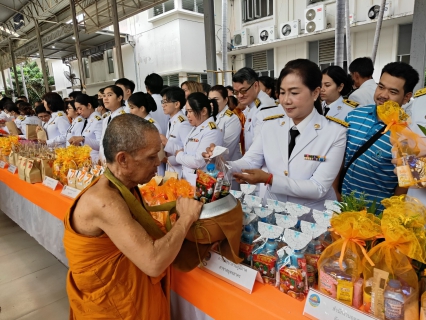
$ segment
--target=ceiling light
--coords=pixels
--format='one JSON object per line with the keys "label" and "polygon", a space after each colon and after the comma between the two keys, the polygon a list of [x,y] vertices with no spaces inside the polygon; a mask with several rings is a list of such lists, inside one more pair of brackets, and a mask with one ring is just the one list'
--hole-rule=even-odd
{"label": "ceiling light", "polygon": [[52,46],[53,50],[55,47],[56,46]]}

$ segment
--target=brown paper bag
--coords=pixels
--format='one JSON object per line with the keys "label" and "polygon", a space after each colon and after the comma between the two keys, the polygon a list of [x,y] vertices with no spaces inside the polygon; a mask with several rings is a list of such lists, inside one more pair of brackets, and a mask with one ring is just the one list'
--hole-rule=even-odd
{"label": "brown paper bag", "polygon": [[9,162],[7,162],[11,165],[15,165],[14,166],[18,165],[16,163],[16,159],[17,153],[12,149],[10,154],[9,157]]}
{"label": "brown paper bag", "polygon": [[67,176],[67,182],[68,186],[75,188],[76,188],[76,179],[78,172],[78,170],[73,169],[69,169]]}
{"label": "brown paper bag", "polygon": [[25,167],[26,169],[27,158],[23,156],[19,156],[18,163],[17,168],[18,166],[18,173],[19,179],[26,181],[25,180]]}
{"label": "brown paper bag", "polygon": [[38,126],[39,125],[33,124],[27,124],[26,127],[26,139],[29,140],[37,140],[38,138],[38,136],[36,130]]}
{"label": "brown paper bag", "polygon": [[94,178],[94,175],[88,172],[87,172],[84,177],[83,182],[83,189],[84,189],[90,185]]}
{"label": "brown paper bag", "polygon": [[27,182],[32,183],[41,183],[42,181],[40,169],[39,170],[40,163],[38,160],[34,159],[28,159],[25,171],[25,177]]}
{"label": "brown paper bag", "polygon": [[44,158],[40,159],[40,169],[43,182],[46,176],[52,178],[53,178],[53,165],[54,159],[51,159]]}
{"label": "brown paper bag", "polygon": [[40,140],[47,141],[47,134],[45,130],[41,127],[39,125],[39,128],[42,128],[38,130],[40,131],[37,131],[37,139]]}
{"label": "brown paper bag", "polygon": [[6,121],[6,126],[8,129],[10,134],[13,135],[17,135],[21,134],[20,130],[17,127],[14,121],[8,121],[7,123]]}
{"label": "brown paper bag", "polygon": [[83,190],[84,188],[84,180],[83,182],[86,172],[84,171],[78,171],[76,177],[75,188],[79,190]]}

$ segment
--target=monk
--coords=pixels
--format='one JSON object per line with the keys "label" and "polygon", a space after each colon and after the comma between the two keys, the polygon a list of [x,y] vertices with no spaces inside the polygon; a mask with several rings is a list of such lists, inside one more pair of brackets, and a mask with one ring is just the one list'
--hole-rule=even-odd
{"label": "monk", "polygon": [[202,204],[196,200],[179,198],[176,207],[179,218],[170,231],[166,234],[155,234],[148,220],[144,220],[147,214],[137,186],[148,182],[155,174],[160,163],[157,155],[160,150],[161,142],[159,132],[153,124],[135,115],[125,114],[113,119],[107,128],[103,142],[107,168],[103,175],[78,196],[64,220],[65,228],[64,245],[69,264],[69,271],[67,277],[67,290],[70,306],[70,320],[91,319],[140,319],[153,320],[170,318],[169,305],[166,297],[169,293],[165,289],[164,277],[179,251],[190,226],[199,218]]}

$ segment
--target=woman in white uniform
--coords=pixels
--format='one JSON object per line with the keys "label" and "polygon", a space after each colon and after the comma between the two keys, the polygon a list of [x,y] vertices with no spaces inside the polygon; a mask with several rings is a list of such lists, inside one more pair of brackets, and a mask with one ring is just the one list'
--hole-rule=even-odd
{"label": "woman in white uniform", "polygon": [[41,121],[41,128],[45,129],[45,128],[51,117],[51,114],[45,109],[44,105],[40,105],[35,108],[35,112],[37,116]]}
{"label": "woman in white uniform", "polygon": [[83,129],[84,125],[84,118],[80,115],[79,115],[75,106],[74,100],[71,100],[67,102],[67,106],[66,113],[67,111],[67,116],[72,119],[72,122],[67,131],[66,141],[66,145],[68,146],[70,145],[69,140],[72,137],[77,136],[81,136],[82,134]]}
{"label": "woman in white uniform", "polygon": [[[288,62],[281,72],[278,82],[280,104],[284,107],[285,114],[266,117],[260,133],[241,160],[227,162],[231,167],[235,177],[241,183],[246,182],[252,184],[263,183],[268,185],[273,197],[284,202],[288,201],[306,206],[314,209],[323,210],[325,199],[335,200],[336,196],[332,185],[340,169],[345,150],[347,129],[344,122],[337,123],[322,116],[314,106],[320,94],[322,76],[317,64],[305,59],[299,59]],[[268,172],[259,169],[265,164]],[[209,147],[206,157],[213,151]]]}
{"label": "woman in white uniform", "polygon": [[31,105],[29,103],[23,102],[22,104],[21,102],[21,107],[20,111],[23,117],[22,121],[21,122],[21,130],[23,137],[26,137],[26,132],[27,134],[26,128],[27,130],[26,125],[36,125],[41,126],[42,124],[41,120],[35,115]]}
{"label": "woman in white uniform", "polygon": [[79,114],[84,118],[83,127],[81,132],[78,136],[74,136],[69,139],[68,142],[73,145],[79,146],[80,145],[86,145],[90,146],[92,150],[91,153],[92,162],[97,163],[99,158],[99,154],[100,144],[102,133],[102,119],[99,113],[95,111],[97,106],[97,99],[96,99],[85,94],[81,94],[76,97],[75,102],[75,106]]}
{"label": "woman in white uniform", "polygon": [[176,86],[171,86],[161,90],[162,102],[161,100],[163,112],[170,117],[168,124],[166,135],[160,135],[166,156],[165,163],[166,161],[166,170],[177,173],[180,178],[182,175],[182,165],[176,162],[175,152],[179,150],[183,149],[186,139],[192,128],[192,127],[182,110],[186,103],[185,92],[180,88]]}
{"label": "woman in white uniform", "polygon": [[64,104],[62,99],[60,95],[53,92],[49,92],[44,95],[43,98],[44,105],[47,111],[51,112],[51,117],[45,127],[47,134],[48,141],[40,141],[41,143],[45,143],[49,146],[64,147],[66,146],[66,139],[67,131],[69,127],[70,123],[64,111]]}
{"label": "woman in white uniform", "polygon": [[351,88],[351,84],[349,83],[347,74],[340,66],[330,66],[322,71],[322,83],[320,95],[322,101],[323,115],[333,117],[341,120],[345,120],[347,114],[355,108],[358,104],[349,100],[342,98],[350,92]]}
{"label": "woman in white uniform", "polygon": [[217,129],[217,126],[215,122],[218,111],[218,106],[216,100],[209,100],[203,93],[197,92],[189,95],[187,99],[186,108],[188,120],[193,127],[193,128],[186,139],[184,148],[175,152],[176,158],[176,162],[182,165],[183,177],[195,186],[196,175],[195,170],[198,169],[203,169],[206,165],[205,161],[203,157],[203,152],[212,144],[223,146],[223,135],[221,131]]}

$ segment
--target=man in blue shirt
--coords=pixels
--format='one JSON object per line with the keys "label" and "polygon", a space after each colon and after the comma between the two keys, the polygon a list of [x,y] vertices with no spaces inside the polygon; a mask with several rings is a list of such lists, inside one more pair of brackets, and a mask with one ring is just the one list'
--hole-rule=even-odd
{"label": "man in blue shirt", "polygon": [[[347,134],[347,143],[344,163],[345,169],[354,155],[368,140],[384,127],[384,123],[379,120],[377,114],[377,105],[381,105],[388,100],[397,102],[400,106],[408,102],[412,96],[412,92],[419,79],[418,73],[408,64],[401,62],[393,62],[386,65],[382,70],[381,77],[374,95],[375,105],[359,107],[349,113],[345,121],[349,123]],[[381,205],[379,206],[381,200],[395,195],[407,193],[407,189],[398,187],[398,179],[394,172],[394,165],[391,163],[392,159],[392,145],[390,142],[390,132],[388,132],[375,141],[373,145],[357,158],[349,167],[344,177],[341,194],[350,194],[353,190],[358,198],[362,192],[365,192],[366,200],[371,201],[377,200],[378,209],[384,209]]]}

